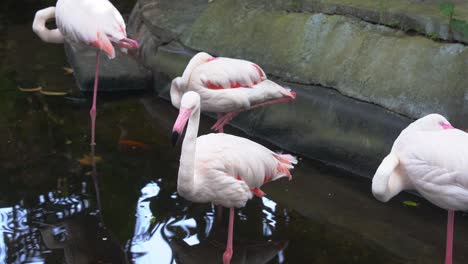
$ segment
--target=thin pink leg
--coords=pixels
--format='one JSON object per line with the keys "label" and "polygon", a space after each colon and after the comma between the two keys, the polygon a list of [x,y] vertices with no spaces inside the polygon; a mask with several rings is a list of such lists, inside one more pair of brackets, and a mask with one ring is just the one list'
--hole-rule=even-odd
{"label": "thin pink leg", "polygon": [[[217,120],[216,124],[217,123],[223,118],[223,114],[221,113],[217,113]],[[224,128],[222,125],[217,131],[220,133],[224,133]]]}
{"label": "thin pink leg", "polygon": [[226,250],[223,255],[223,264],[230,264],[233,252],[233,238],[234,218],[234,208],[230,208],[229,224],[228,231],[228,238],[227,243]]}
{"label": "thin pink leg", "polygon": [[98,49],[96,55],[96,60],[95,77],[93,95],[93,99],[92,106],[90,110],[91,122],[91,145],[96,145],[95,140],[95,131],[96,111],[97,92],[98,86],[99,64],[100,58],[100,49]]}
{"label": "thin pink leg", "polygon": [[452,264],[452,258],[453,240],[454,220],[454,210],[448,210],[448,211],[447,233],[446,250],[445,264]]}
{"label": "thin pink leg", "polygon": [[[289,102],[295,99],[290,97],[285,97],[283,98],[282,98],[274,100],[261,103],[251,106],[248,110],[257,108],[269,105],[280,103],[284,103]],[[243,111],[245,111],[244,109]]]}

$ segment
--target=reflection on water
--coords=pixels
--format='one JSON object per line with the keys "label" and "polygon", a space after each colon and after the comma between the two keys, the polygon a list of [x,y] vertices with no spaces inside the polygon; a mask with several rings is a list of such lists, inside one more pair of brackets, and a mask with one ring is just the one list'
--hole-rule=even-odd
{"label": "reflection on water", "polygon": [[69,235],[66,226],[66,220],[70,218],[88,211],[90,202],[85,191],[86,183],[83,182],[83,188],[82,193],[64,196],[56,192],[50,192],[46,195],[39,195],[36,204],[26,208],[23,201],[13,207],[0,208],[0,263],[44,263],[51,249],[64,247],[59,245],[67,242]]}
{"label": "reflection on water", "polygon": [[[132,262],[137,264],[162,263],[216,263],[220,261],[225,245],[226,235],[225,225],[215,220],[214,206],[210,208],[199,217],[170,217],[166,220],[157,221],[150,208],[151,199],[156,199],[160,189],[156,182],[149,182],[142,190],[136,206],[136,219],[134,235],[128,244]],[[263,242],[255,241],[234,241],[236,249],[232,263],[267,263],[278,254],[278,263],[283,263],[284,259],[282,252],[287,245],[286,241],[275,242],[270,240],[275,226],[274,216],[276,203],[264,196],[263,201],[263,214],[265,215],[263,223]],[[177,199],[176,195],[171,195],[171,199]]]}

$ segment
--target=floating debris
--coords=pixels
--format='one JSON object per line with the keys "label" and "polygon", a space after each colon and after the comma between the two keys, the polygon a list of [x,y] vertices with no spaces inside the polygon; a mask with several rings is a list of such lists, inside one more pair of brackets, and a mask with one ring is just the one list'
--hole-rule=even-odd
{"label": "floating debris", "polygon": [[40,86],[32,88],[26,88],[18,87],[19,90],[23,92],[38,92],[44,95],[51,96],[63,96],[68,94],[68,92],[50,91],[46,91]]}
{"label": "floating debris", "polygon": [[42,94],[49,96],[63,96],[68,94],[68,92],[62,92],[52,91],[48,91],[40,90],[39,92]]}
{"label": "floating debris", "polygon": [[414,201],[406,200],[407,201],[403,201],[403,205],[413,207],[418,207],[419,205],[420,204]]}
{"label": "floating debris", "polygon": [[[85,154],[82,158],[78,160],[80,164],[80,165],[85,166],[92,166],[93,164],[93,160],[91,155],[87,154]],[[95,163],[98,163],[102,161],[102,158],[103,157],[95,155],[94,158]]]}
{"label": "floating debris", "polygon": [[37,92],[42,90],[42,87],[40,86],[32,88],[26,88],[18,87],[19,90],[23,92]]}
{"label": "floating debris", "polygon": [[74,70],[72,68],[68,67],[63,67],[63,69],[65,73],[65,75],[69,75],[74,73]]}
{"label": "floating debris", "polygon": [[119,140],[119,145],[129,147],[133,149],[137,149],[137,148],[145,150],[148,150],[152,148],[149,145],[139,141],[134,140],[122,139],[123,140]]}

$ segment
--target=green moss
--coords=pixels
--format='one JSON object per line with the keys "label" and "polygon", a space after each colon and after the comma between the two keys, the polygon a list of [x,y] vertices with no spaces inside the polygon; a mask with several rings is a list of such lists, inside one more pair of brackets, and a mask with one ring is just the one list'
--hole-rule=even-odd
{"label": "green moss", "polygon": [[440,37],[437,33],[431,32],[433,33],[429,33],[428,36],[430,39],[435,40],[439,40],[440,38]]}

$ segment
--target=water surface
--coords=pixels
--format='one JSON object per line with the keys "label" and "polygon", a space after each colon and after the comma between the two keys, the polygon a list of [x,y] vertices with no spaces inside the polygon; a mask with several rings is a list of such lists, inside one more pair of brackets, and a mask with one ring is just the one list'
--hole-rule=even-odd
{"label": "water surface", "polygon": [[[55,1],[7,1],[1,2],[5,8],[0,15],[0,60],[0,223],[0,263],[220,263],[226,240],[227,210],[221,218],[211,205],[190,203],[176,194],[176,181],[180,146],[174,148],[170,143],[171,127],[178,113],[170,104],[148,92],[137,95],[100,95],[98,102],[97,134],[96,139],[97,175],[93,178],[92,169],[86,157],[89,153],[89,118],[90,96],[79,93],[72,75],[66,75],[62,67],[68,67],[62,45],[43,44],[31,32],[32,11]],[[235,251],[233,263],[441,263],[444,256],[445,212],[412,195],[402,194],[388,204],[378,203],[370,194],[370,181],[308,159],[301,159],[292,181],[283,180],[265,185],[266,197],[254,199],[238,212],[235,225]],[[455,259],[461,263],[468,260],[466,217],[459,213],[456,220]],[[50,96],[35,92],[22,92],[17,88],[32,88],[41,86],[44,90],[67,92],[65,96]],[[213,120],[203,117],[200,134],[208,133]],[[418,207],[402,205],[407,200],[418,202]],[[235,129],[227,128],[227,132],[245,136]],[[125,2],[120,4],[128,12],[131,4]]]}

